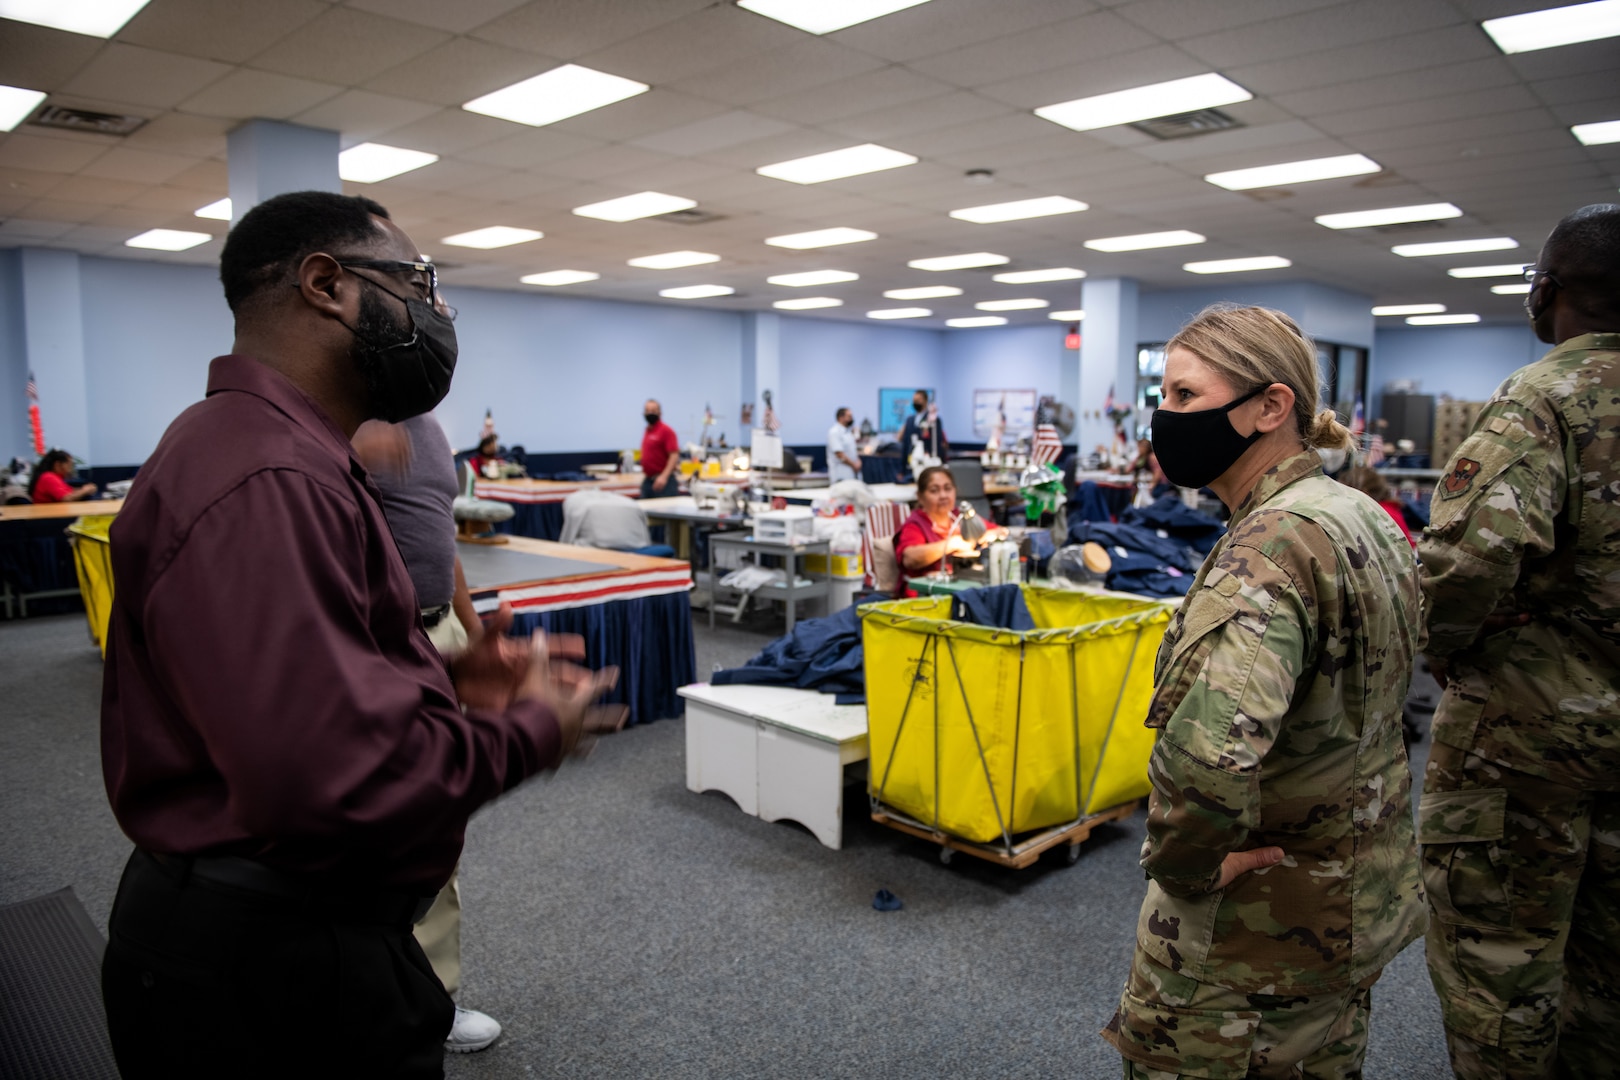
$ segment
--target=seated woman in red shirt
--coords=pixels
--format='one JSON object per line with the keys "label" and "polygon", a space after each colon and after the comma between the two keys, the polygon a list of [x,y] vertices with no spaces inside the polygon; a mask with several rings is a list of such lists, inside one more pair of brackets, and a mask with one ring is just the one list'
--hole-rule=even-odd
{"label": "seated woman in red shirt", "polygon": [[47,452],[34,467],[28,490],[30,498],[37,504],[55,503],[87,499],[97,492],[97,484],[87,483],[76,488],[69,485],[66,479],[75,472],[72,456],[64,450],[54,449]]}
{"label": "seated woman in red shirt", "polygon": [[[909,516],[895,537],[894,546],[901,573],[901,590],[906,577],[917,576],[939,569],[946,554],[974,555],[979,548],[964,539],[952,528],[957,504],[957,493],[950,470],[940,465],[923,469],[918,478],[918,509]],[[992,538],[993,532],[986,535],[985,540]]]}
{"label": "seated woman in red shirt", "polygon": [[1347,470],[1340,478],[1341,482],[1370,496],[1394,519],[1403,535],[1412,546],[1416,547],[1416,540],[1412,535],[1406,522],[1405,515],[1401,502],[1395,497],[1386,478],[1370,467],[1356,466]]}
{"label": "seated woman in red shirt", "polygon": [[482,439],[476,452],[468,461],[478,477],[489,479],[500,479],[502,472],[503,459],[498,456],[498,436],[492,433]]}

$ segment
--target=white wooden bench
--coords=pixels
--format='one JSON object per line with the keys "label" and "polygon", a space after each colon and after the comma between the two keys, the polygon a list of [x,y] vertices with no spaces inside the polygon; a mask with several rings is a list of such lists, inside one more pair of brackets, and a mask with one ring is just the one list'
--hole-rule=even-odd
{"label": "white wooden bench", "polygon": [[836,705],[834,696],[792,688],[752,685],[713,686],[700,682],[677,691],[686,701],[686,786],[696,793],[715,789],[731,797],[743,811],[767,821],[793,819],[811,831],[824,845],[837,850],[841,847],[844,767],[868,757],[867,724],[865,705]]}

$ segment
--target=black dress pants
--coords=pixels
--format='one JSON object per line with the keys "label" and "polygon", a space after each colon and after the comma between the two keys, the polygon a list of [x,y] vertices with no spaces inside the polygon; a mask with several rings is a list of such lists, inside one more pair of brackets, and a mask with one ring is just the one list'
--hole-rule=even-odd
{"label": "black dress pants", "polygon": [[125,868],[110,920],[110,940],[102,968],[103,996],[114,1054],[124,1077],[443,1077],[443,1047],[455,1009],[412,935],[408,915],[370,922],[363,910],[338,911],[222,885],[164,864],[137,850]]}

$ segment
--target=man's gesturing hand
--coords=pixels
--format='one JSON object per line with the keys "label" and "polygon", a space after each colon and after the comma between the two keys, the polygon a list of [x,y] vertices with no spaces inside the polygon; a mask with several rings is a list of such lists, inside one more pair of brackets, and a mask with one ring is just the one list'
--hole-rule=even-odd
{"label": "man's gesturing hand", "polygon": [[545,705],[555,717],[561,733],[563,753],[581,757],[589,753],[598,735],[618,731],[623,725],[629,713],[626,705],[597,704],[597,699],[617,684],[619,672],[616,667],[590,671],[563,658],[584,658],[583,640],[575,635],[550,635],[538,630],[531,639],[527,671],[517,695],[520,699],[533,700]]}

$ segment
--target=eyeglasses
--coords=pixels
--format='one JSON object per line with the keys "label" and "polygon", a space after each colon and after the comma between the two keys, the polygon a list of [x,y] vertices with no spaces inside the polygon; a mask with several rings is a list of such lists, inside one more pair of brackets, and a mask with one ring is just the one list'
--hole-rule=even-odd
{"label": "eyeglasses", "polygon": [[1545,277],[1561,288],[1562,284],[1552,273],[1534,264],[1526,264],[1522,271],[1524,280],[1533,285],[1539,277]]}
{"label": "eyeglasses", "polygon": [[[336,258],[337,264],[347,269],[357,268],[377,270],[385,273],[410,275],[408,281],[423,294],[418,298],[431,303],[453,321],[456,317],[457,310],[445,304],[439,292],[436,267],[429,262],[381,259],[354,259]],[[403,302],[404,298],[391,293]],[[425,282],[421,275],[426,275]]]}

